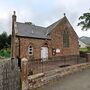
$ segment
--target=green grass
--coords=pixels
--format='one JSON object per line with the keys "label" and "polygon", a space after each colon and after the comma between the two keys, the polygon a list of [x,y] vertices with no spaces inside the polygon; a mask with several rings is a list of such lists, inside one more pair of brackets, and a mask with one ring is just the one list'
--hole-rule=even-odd
{"label": "green grass", "polygon": [[87,52],[89,50],[86,48],[80,48],[80,51]]}
{"label": "green grass", "polygon": [[90,51],[90,47],[87,47],[88,51],[89,53]]}
{"label": "green grass", "polygon": [[80,51],[83,52],[90,52],[90,47],[86,48],[80,48]]}
{"label": "green grass", "polygon": [[0,51],[0,56],[7,58],[11,57],[10,56],[10,49],[3,49],[1,50]]}

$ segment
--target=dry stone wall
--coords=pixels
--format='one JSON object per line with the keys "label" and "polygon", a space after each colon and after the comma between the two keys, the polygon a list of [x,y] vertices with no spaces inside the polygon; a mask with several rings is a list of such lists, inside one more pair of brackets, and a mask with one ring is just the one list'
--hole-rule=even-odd
{"label": "dry stone wall", "polygon": [[0,90],[20,90],[20,71],[18,67],[18,63],[17,60],[13,60],[9,59],[8,60],[4,59],[6,60],[0,60]]}

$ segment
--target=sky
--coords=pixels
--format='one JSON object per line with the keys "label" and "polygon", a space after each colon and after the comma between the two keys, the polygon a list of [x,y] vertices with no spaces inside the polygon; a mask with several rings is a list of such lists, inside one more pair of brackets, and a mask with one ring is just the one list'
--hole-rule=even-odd
{"label": "sky", "polygon": [[82,27],[77,26],[77,25],[79,21],[78,19],[83,13],[88,12],[90,11],[89,8],[90,10],[90,0],[6,0],[8,1],[4,0],[1,0],[0,3],[0,33],[3,33],[1,32],[6,31],[9,35],[11,32],[11,27],[12,17],[13,11],[16,11],[17,19],[18,22],[32,22],[33,24],[41,26],[46,27],[50,25],[64,16],[64,13],[66,13],[66,15],[69,21],[73,27],[79,37],[83,36],[87,36],[90,37],[90,30],[86,31],[82,31],[81,28]]}

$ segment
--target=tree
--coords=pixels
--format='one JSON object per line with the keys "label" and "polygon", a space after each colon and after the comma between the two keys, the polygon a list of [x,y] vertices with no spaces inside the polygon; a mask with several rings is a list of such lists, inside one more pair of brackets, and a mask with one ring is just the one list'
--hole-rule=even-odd
{"label": "tree", "polygon": [[2,32],[4,33],[0,34],[0,50],[4,48],[10,48],[11,44],[11,35],[8,36],[6,32]]}
{"label": "tree", "polygon": [[87,31],[89,28],[90,30],[90,12],[86,12],[88,13],[83,13],[83,15],[79,17],[80,23],[79,21],[78,26],[81,26],[82,28],[82,30]]}
{"label": "tree", "polygon": [[8,46],[10,49],[11,45],[11,33],[8,37],[7,44],[8,42]]}
{"label": "tree", "polygon": [[3,32],[0,36],[0,49],[6,48],[7,46],[7,39],[8,37],[6,32]]}

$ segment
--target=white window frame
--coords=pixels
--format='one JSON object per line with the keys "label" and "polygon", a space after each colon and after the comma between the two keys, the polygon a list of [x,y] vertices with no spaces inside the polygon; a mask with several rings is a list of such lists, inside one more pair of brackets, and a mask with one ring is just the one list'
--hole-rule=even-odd
{"label": "white window frame", "polygon": [[[28,52],[31,57],[33,54],[33,47],[30,45],[28,49]],[[31,51],[29,50],[31,49]],[[31,54],[29,53],[31,52]],[[30,48],[30,47],[31,47],[31,48]]]}

